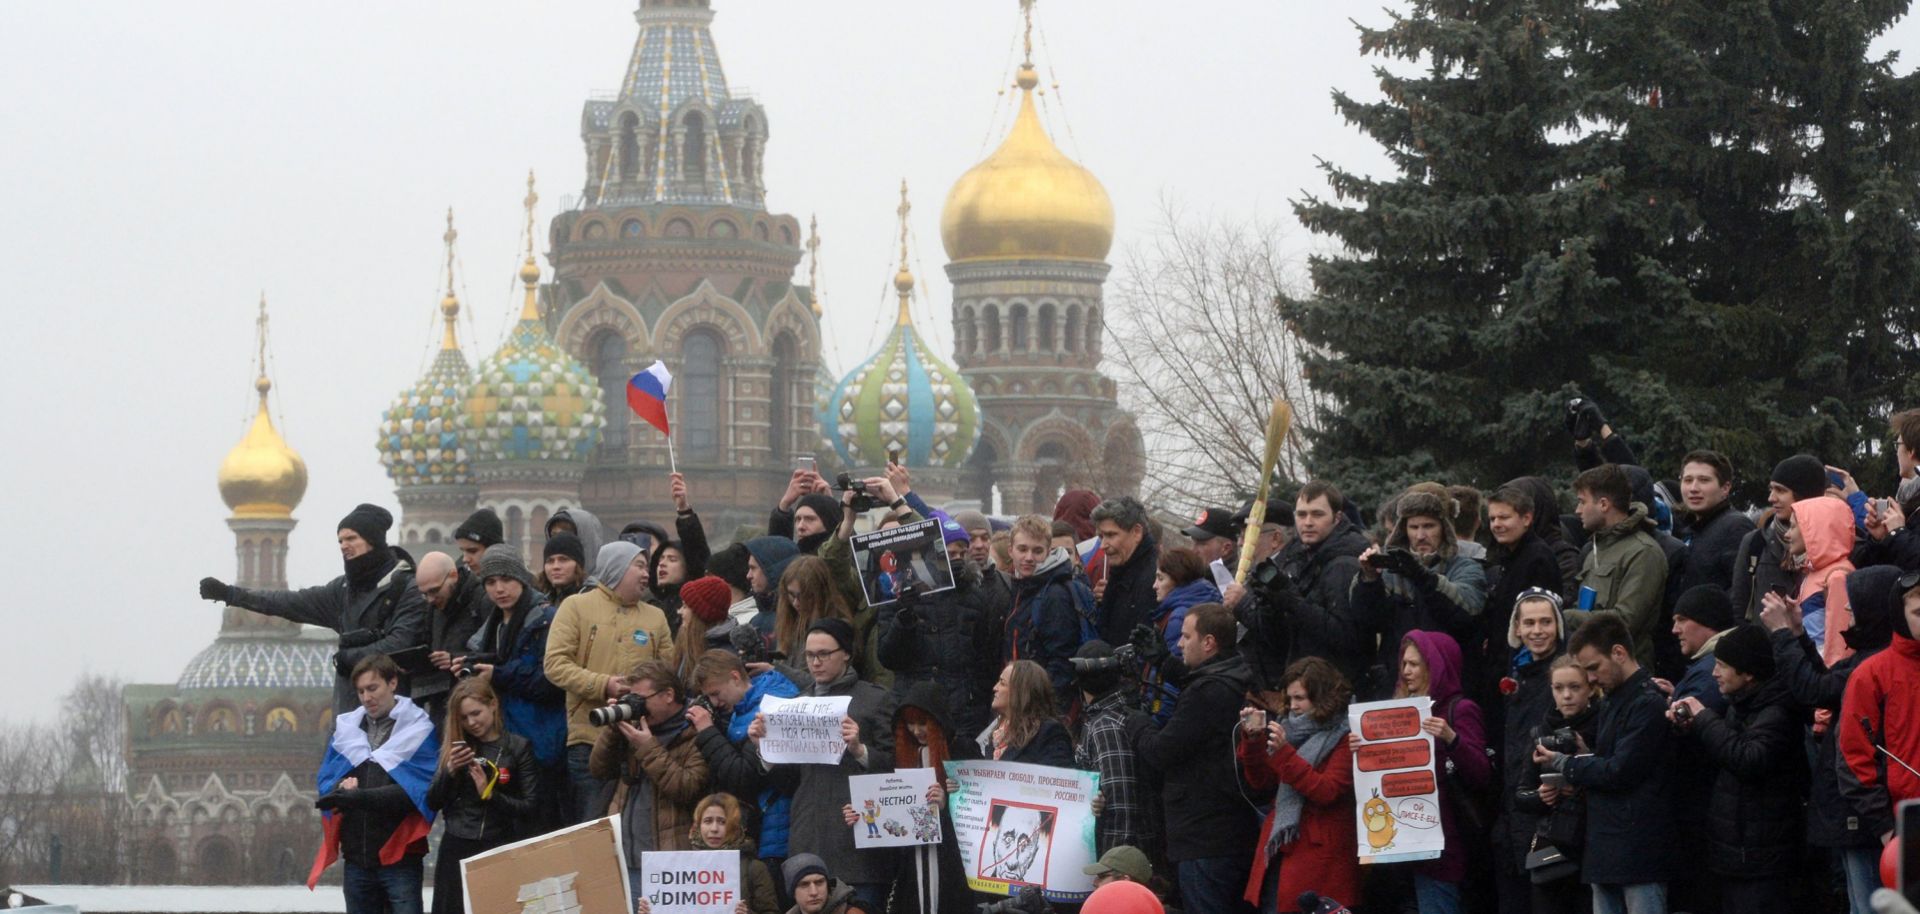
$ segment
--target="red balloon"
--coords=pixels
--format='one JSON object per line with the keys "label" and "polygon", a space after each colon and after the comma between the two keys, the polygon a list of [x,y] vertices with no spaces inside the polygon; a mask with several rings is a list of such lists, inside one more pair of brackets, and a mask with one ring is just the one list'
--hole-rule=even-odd
{"label": "red balloon", "polygon": [[1899,864],[1901,840],[1897,835],[1884,848],[1880,860],[1880,873],[1884,886],[1891,889],[1899,889]]}

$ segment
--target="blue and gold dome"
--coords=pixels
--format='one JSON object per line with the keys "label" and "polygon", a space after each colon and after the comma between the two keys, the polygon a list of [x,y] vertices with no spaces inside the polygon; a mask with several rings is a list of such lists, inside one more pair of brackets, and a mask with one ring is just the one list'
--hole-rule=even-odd
{"label": "blue and gold dome", "polygon": [[822,432],[848,466],[875,466],[887,461],[890,452],[898,452],[902,465],[914,468],[952,468],[960,466],[970,454],[980,434],[980,415],[976,397],[958,371],[931,350],[912,324],[909,306],[915,281],[907,266],[905,221],[908,210],[903,183],[901,264],[893,282],[900,302],[895,327],[879,350],[841,380],[824,403]]}
{"label": "blue and gold dome", "polygon": [[377,446],[388,475],[399,486],[468,484],[473,480],[464,438],[468,420],[463,405],[473,375],[459,344],[455,327],[461,304],[453,291],[453,244],[457,236],[449,209],[445,240],[447,247],[447,290],[439,305],[444,324],[442,345],[427,372],[413,385],[400,393],[383,415]]}

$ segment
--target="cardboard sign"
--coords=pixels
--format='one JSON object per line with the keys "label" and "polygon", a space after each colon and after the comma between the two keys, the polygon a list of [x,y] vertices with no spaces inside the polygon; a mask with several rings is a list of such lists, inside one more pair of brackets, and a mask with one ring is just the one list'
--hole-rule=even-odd
{"label": "cardboard sign", "polygon": [[738,850],[707,851],[643,852],[642,857],[642,894],[648,901],[653,914],[731,914],[742,899],[741,856]]}
{"label": "cardboard sign", "polygon": [[949,808],[962,865],[972,890],[1008,896],[1027,886],[1040,887],[1050,901],[1062,903],[1084,900],[1093,890],[1092,878],[1081,871],[1096,860],[1091,802],[1099,787],[1097,772],[997,761],[945,762],[946,776],[957,781],[959,789],[949,796]]}
{"label": "cardboard sign", "polygon": [[1350,705],[1350,730],[1362,739],[1353,756],[1359,862],[1366,865],[1438,858],[1446,846],[1441,824],[1434,739],[1422,729],[1422,721],[1431,715],[1432,702],[1428,696]]}
{"label": "cardboard sign", "polygon": [[870,606],[893,605],[902,591],[911,590],[922,596],[954,589],[955,584],[953,572],[939,524],[934,518],[896,527],[852,536],[850,546],[865,598]]}
{"label": "cardboard sign", "polygon": [[630,911],[631,894],[621,837],[620,816],[614,815],[503,846],[461,861],[466,914],[522,914],[527,911]]}
{"label": "cardboard sign", "polygon": [[936,772],[930,768],[911,768],[885,774],[851,776],[849,780],[851,803],[860,819],[853,825],[856,848],[898,847],[941,843],[943,835],[938,807],[928,805],[925,797],[935,781]]}
{"label": "cardboard sign", "polygon": [[759,713],[766,726],[765,734],[759,745],[759,754],[765,762],[777,764],[839,764],[847,746],[841,735],[841,724],[849,709],[851,696],[840,696],[783,698],[768,696],[762,699]]}

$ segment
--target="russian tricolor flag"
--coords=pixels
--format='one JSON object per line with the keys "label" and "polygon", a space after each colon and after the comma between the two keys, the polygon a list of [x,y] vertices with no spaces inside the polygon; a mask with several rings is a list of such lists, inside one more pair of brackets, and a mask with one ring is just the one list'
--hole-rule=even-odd
{"label": "russian tricolor flag", "polygon": [[[363,707],[335,718],[334,730],[317,776],[318,795],[327,796],[360,765],[370,760],[385,770],[394,783],[402,788],[414,807],[380,850],[379,859],[384,866],[399,862],[417,841],[423,853],[434,816],[425,799],[438,765],[439,743],[427,712],[404,697],[398,697],[390,715],[395,727],[387,740],[377,749],[373,749],[361,724],[367,713]],[[340,857],[341,813],[328,809],[322,813],[323,838],[307,883],[312,890],[324,870]]]}
{"label": "russian tricolor flag", "polygon": [[666,396],[672,380],[672,376],[663,362],[656,360],[653,364],[630,379],[626,392],[627,403],[637,416],[660,430],[664,434],[670,434],[666,403]]}

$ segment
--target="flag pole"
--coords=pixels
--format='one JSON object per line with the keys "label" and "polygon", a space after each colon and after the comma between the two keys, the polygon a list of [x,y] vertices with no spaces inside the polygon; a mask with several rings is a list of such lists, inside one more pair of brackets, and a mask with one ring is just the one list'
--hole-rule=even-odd
{"label": "flag pole", "polygon": [[677,474],[677,467],[671,434],[665,435],[669,453],[670,473]]}

